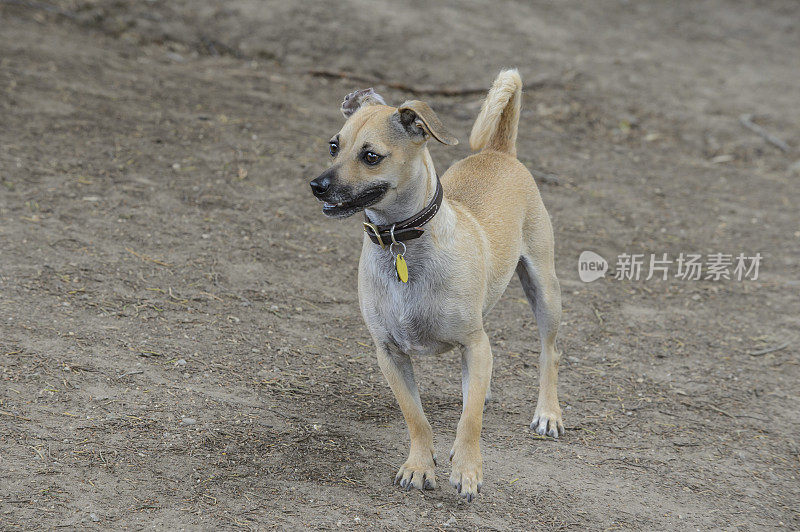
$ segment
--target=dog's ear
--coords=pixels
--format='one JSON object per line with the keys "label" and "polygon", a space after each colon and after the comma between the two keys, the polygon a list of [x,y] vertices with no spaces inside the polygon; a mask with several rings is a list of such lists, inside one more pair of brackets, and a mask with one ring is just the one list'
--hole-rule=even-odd
{"label": "dog's ear", "polygon": [[458,139],[447,130],[433,110],[424,102],[417,100],[411,100],[402,104],[398,109],[400,121],[407,131],[414,133],[421,133],[426,136],[429,135],[444,144],[453,146],[458,144]]}
{"label": "dog's ear", "polygon": [[354,91],[347,95],[341,105],[341,111],[345,118],[349,118],[353,114],[361,107],[367,105],[386,105],[384,99],[371,88]]}

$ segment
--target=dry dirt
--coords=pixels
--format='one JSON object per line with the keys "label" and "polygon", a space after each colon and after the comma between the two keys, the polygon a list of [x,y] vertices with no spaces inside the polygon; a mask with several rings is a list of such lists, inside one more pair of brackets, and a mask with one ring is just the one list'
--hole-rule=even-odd
{"label": "dry dirt", "polygon": [[[800,5],[792,1],[624,2],[412,2],[100,1],[33,2],[1,0],[0,16],[0,529],[188,529],[345,528],[748,530],[800,528],[800,393],[798,356],[800,313]],[[528,429],[536,395],[538,342],[535,323],[515,279],[486,324],[495,351],[494,400],[487,408],[482,443],[487,481],[479,501],[467,505],[447,486],[448,464],[440,462],[436,492],[402,491],[389,482],[406,453],[405,423],[379,370],[357,307],[356,268],[362,235],[358,220],[325,220],[306,183],[327,165],[327,140],[342,124],[337,105],[348,91],[373,84],[393,103],[415,96],[385,84],[309,75],[309,68],[343,71],[411,86],[486,87],[503,66],[516,66],[535,86],[526,91],[519,141],[520,158],[533,170],[558,176],[559,184],[539,183],[554,224],[564,303],[560,392],[568,432],[559,442],[535,437]],[[577,256],[588,248],[613,261],[619,253],[762,253],[758,281],[619,281],[609,277],[586,285],[577,278]],[[426,409],[433,424],[439,456],[447,457],[460,411],[460,365],[456,354],[416,360]],[[463,143],[454,148],[432,147],[439,171],[468,153],[466,138],[480,104],[480,95],[447,96],[424,95]],[[790,146],[785,153],[738,123],[742,113]]]}

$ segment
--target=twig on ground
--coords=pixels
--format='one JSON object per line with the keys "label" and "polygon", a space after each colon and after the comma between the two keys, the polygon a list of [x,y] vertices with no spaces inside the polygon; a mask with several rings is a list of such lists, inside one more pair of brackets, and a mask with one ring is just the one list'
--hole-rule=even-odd
{"label": "twig on ground", "polygon": [[529,437],[536,440],[546,441],[550,441],[554,442],[559,441],[551,436],[550,436],[535,434],[531,434]]}
{"label": "twig on ground", "polygon": [[598,320],[600,325],[602,326],[604,321],[602,315],[596,307],[593,307],[593,310],[595,315]]}
{"label": "twig on ground", "polygon": [[32,446],[30,446],[31,450],[32,448],[40,458],[40,459],[44,461],[46,460],[41,450],[36,447]]}
{"label": "twig on ground", "polygon": [[143,374],[143,370],[133,370],[122,374],[118,376],[117,377],[118,380],[128,376],[139,374]]}
{"label": "twig on ground", "polygon": [[790,342],[786,342],[774,347],[767,348],[760,350],[747,352],[751,356],[761,356],[770,353],[778,351],[784,349],[790,345]]}
{"label": "twig on ground", "polygon": [[0,411],[0,415],[2,415],[26,421],[31,421],[31,419],[26,417],[15,414],[12,412],[4,411]]}
{"label": "twig on ground", "polygon": [[671,444],[677,447],[696,447],[702,445],[699,443],[689,442],[683,443],[685,442],[680,442],[670,441]]}
{"label": "twig on ground", "polygon": [[738,416],[735,416],[725,411],[710,404],[705,405],[707,406],[711,409],[730,418],[734,418],[734,419]]}
{"label": "twig on ground", "polygon": [[[449,87],[417,86],[404,83],[384,80],[377,77],[347,72],[321,69],[310,69],[302,72],[315,77],[322,77],[332,79],[341,79],[354,81],[383,86],[408,92],[413,94],[422,95],[457,96],[476,95],[481,95],[488,92],[488,88],[484,86],[478,87]],[[549,86],[562,86],[564,82],[547,79],[540,79],[524,84],[523,90],[534,90]]]}
{"label": "twig on ground", "polygon": [[137,252],[126,246],[125,250],[142,260],[152,262],[159,265],[167,267],[172,267],[173,265],[150,257],[146,255]]}
{"label": "twig on ground", "polygon": [[610,458],[599,461],[596,465],[601,465],[610,462],[617,462],[629,466],[647,469],[653,471],[657,471],[657,469],[651,466],[630,461],[630,460],[622,458]]}
{"label": "twig on ground", "polygon": [[597,446],[622,450],[649,450],[653,447],[645,446],[622,446],[607,444],[595,443],[593,442],[592,444]]}
{"label": "twig on ground", "polygon": [[769,143],[777,147],[784,152],[788,152],[792,149],[783,140],[769,133],[764,129],[753,122],[752,121],[753,115],[749,114],[744,114],[739,116],[739,122],[747,129],[760,136]]}
{"label": "twig on ground", "polygon": [[98,370],[94,368],[78,365],[70,365],[69,368],[73,371],[95,372],[99,371]]}

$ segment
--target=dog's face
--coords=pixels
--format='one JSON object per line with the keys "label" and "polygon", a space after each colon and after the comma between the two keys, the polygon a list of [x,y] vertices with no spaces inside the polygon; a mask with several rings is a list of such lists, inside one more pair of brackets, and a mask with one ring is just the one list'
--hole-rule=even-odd
{"label": "dog's face", "polygon": [[332,164],[328,169],[310,183],[314,195],[323,202],[323,213],[332,217],[348,217],[368,207],[378,208],[399,198],[418,175],[414,161],[420,159],[427,141],[431,137],[451,146],[459,142],[444,127],[428,105],[419,101],[409,101],[397,108],[386,105],[382,97],[369,88],[348,94],[340,108],[348,121],[330,141],[329,145]]}

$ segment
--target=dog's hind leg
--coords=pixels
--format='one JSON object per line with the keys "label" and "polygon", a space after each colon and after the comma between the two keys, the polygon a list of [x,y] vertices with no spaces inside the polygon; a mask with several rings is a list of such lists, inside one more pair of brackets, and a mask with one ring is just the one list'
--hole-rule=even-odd
{"label": "dog's hind leg", "polygon": [[561,317],[561,297],[559,284],[554,271],[552,247],[549,252],[540,250],[536,253],[522,254],[517,267],[517,272],[530,305],[534,312],[540,334],[541,348],[539,365],[540,377],[540,386],[538,400],[531,427],[538,434],[551,436],[555,438],[565,433],[557,393],[558,367],[561,354],[556,348],[556,340]]}
{"label": "dog's hind leg", "polygon": [[431,427],[424,413],[410,357],[393,347],[379,344],[377,350],[377,356],[380,367],[398,402],[406,422],[411,442],[408,458],[396,474],[394,482],[403,488],[436,489],[435,469],[435,454]]}

